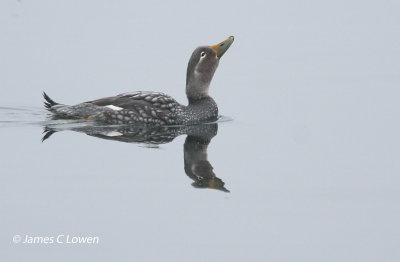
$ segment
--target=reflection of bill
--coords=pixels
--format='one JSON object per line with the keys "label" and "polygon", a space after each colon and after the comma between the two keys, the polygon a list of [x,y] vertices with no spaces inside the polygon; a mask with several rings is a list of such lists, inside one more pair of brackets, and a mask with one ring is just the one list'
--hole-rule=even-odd
{"label": "reflection of bill", "polygon": [[224,182],[215,175],[212,166],[208,160],[207,151],[208,146],[212,138],[217,135],[218,127],[218,123],[208,123],[199,125],[185,126],[130,126],[98,126],[94,124],[89,125],[86,121],[82,126],[82,122],[68,122],[67,126],[64,121],[60,126],[59,122],[51,122],[44,127],[44,134],[42,141],[46,140],[53,134],[60,131],[69,130],[85,133],[88,135],[104,139],[123,142],[144,144],[151,147],[157,147],[158,145],[168,143],[174,140],[177,136],[186,134],[187,136],[184,146],[184,169],[187,175],[195,181],[192,185],[197,188],[206,188],[217,189],[226,192],[230,192],[224,186]]}

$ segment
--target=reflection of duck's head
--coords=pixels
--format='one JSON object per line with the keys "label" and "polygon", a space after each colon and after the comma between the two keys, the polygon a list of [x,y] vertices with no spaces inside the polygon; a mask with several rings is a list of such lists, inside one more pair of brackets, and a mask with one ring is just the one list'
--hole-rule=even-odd
{"label": "reflection of duck's head", "polygon": [[217,133],[218,125],[216,124],[210,124],[208,125],[204,125],[192,130],[188,135],[185,141],[184,148],[184,168],[187,175],[193,180],[192,186],[198,188],[207,188],[220,190],[226,192],[231,192],[224,187],[225,183],[219,178],[214,174],[213,167],[208,160],[208,154],[207,152],[208,146],[211,140]]}
{"label": "reflection of duck's head", "polygon": [[203,98],[208,96],[208,91],[210,83],[217,68],[219,63],[219,60],[222,56],[228,49],[234,40],[233,35],[224,41],[216,45],[210,46],[202,46],[195,49],[189,61],[187,70],[186,89],[186,93],[190,103]]}

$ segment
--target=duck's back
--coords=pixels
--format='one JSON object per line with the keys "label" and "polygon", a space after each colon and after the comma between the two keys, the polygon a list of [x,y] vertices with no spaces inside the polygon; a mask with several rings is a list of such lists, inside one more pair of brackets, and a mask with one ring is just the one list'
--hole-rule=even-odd
{"label": "duck's back", "polygon": [[107,123],[118,124],[142,123],[149,124],[155,124],[166,125],[177,124],[177,115],[179,115],[182,110],[182,106],[173,98],[163,93],[158,92],[138,91],[139,92],[124,93],[116,96],[103,98],[87,102],[85,104],[91,104],[105,109],[102,113],[95,116],[96,120],[100,120]]}
{"label": "duck's back", "polygon": [[46,100],[45,104],[48,109],[54,113],[56,117],[64,118],[85,119],[91,119],[110,124],[126,124],[141,123],[146,124],[169,125],[180,124],[179,116],[184,109],[184,106],[180,105],[175,99],[163,93],[157,92],[137,91],[139,92],[125,93],[116,96],[108,97],[86,102],[71,106],[67,105],[59,104],[50,99],[45,93],[44,96]]}

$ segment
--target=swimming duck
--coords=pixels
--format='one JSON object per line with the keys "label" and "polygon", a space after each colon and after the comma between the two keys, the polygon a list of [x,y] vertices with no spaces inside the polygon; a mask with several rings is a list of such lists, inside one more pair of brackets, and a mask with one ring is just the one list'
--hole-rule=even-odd
{"label": "swimming duck", "polygon": [[84,119],[93,120],[109,124],[135,124],[174,125],[191,124],[217,120],[218,114],[218,108],[216,102],[210,97],[208,92],[210,83],[217,68],[220,59],[234,41],[234,37],[230,36],[229,38],[216,45],[199,47],[194,50],[188,64],[186,82],[186,93],[188,100],[187,106],[181,104],[171,97],[163,93],[158,92],[140,91],[120,94],[116,96],[103,98],[78,104],[71,106],[57,103],[53,100],[43,91],[45,107],[58,118],[77,119]]}

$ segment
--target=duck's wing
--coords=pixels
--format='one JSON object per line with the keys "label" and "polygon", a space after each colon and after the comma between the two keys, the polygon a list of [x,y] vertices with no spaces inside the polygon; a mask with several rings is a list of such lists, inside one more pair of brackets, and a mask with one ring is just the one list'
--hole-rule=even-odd
{"label": "duck's wing", "polygon": [[[175,124],[177,112],[183,108],[175,99],[163,93],[158,92],[138,91],[140,92],[124,93],[116,96],[103,98],[86,102],[99,106],[103,106],[117,111],[126,109],[130,115],[134,115],[140,119],[148,119],[150,124],[150,119],[158,119],[162,121],[166,124]],[[141,120],[141,122],[147,122],[142,120]]]}

